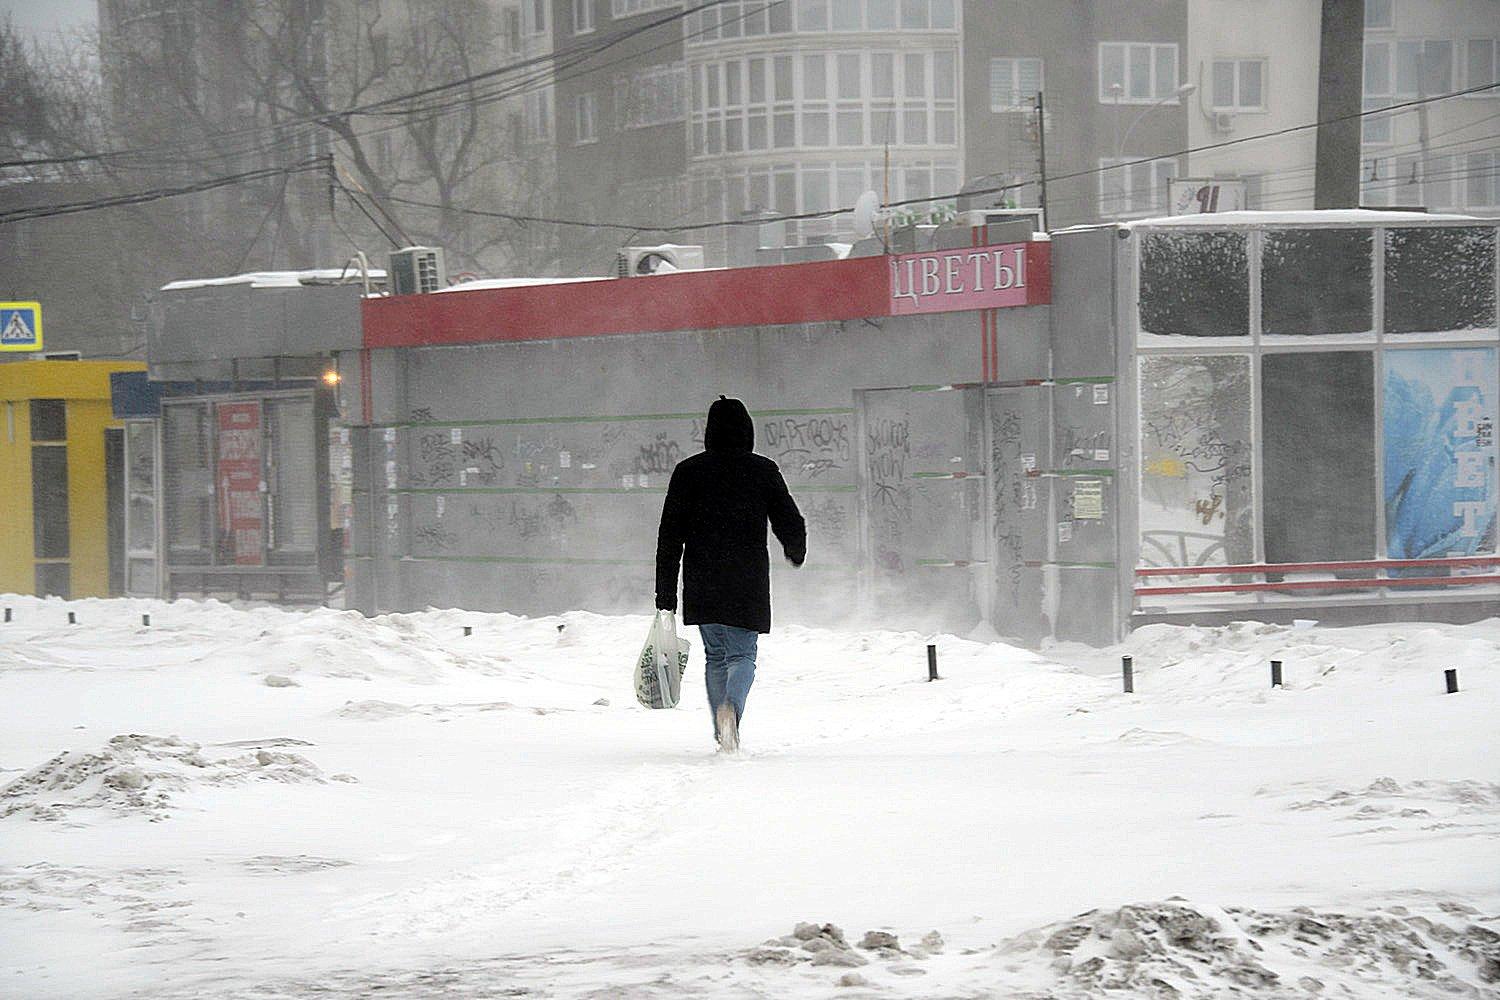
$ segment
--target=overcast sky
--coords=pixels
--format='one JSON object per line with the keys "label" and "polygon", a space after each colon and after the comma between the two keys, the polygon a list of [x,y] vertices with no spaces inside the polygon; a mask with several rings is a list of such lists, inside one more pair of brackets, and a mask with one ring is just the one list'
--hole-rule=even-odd
{"label": "overcast sky", "polygon": [[98,0],[0,0],[0,18],[8,16],[24,32],[45,41],[47,35],[81,26],[88,27],[97,23]]}

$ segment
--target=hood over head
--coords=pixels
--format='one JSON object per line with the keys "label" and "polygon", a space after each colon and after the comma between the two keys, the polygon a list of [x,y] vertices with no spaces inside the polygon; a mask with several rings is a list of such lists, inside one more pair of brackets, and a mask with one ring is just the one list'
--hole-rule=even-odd
{"label": "hood over head", "polygon": [[741,400],[722,396],[712,403],[708,412],[704,438],[705,450],[736,451],[752,451],[754,444],[754,426],[751,416]]}

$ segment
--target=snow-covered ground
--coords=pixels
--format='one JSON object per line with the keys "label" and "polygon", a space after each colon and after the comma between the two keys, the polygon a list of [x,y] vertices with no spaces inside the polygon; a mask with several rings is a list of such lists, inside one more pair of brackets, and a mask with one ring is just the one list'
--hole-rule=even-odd
{"label": "snow-covered ground", "polygon": [[[1500,622],[1331,629],[1244,624],[1220,629],[1150,627],[1109,651],[1059,646],[1042,653],[939,636],[941,682],[927,684],[923,634],[782,627],[765,640],[738,758],[712,754],[697,635],[684,707],[655,713],[635,706],[629,676],[649,619],[576,613],[541,619],[449,611],[382,617],[191,602],[8,599],[15,620],[0,629],[0,997],[655,997],[1494,996],[1500,993]],[[1120,654],[1135,656],[1136,694],[1120,693]],[[1285,661],[1285,689],[1269,689],[1269,659]],[[1458,667],[1462,692],[1444,695],[1443,668]]]}

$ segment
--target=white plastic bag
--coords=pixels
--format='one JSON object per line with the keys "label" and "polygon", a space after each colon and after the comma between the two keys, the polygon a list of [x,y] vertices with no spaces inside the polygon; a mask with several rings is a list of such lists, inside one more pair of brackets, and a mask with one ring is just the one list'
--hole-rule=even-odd
{"label": "white plastic bag", "polygon": [[671,612],[659,610],[654,619],[645,644],[636,664],[634,679],[638,701],[645,707],[655,709],[673,709],[681,698],[681,678],[687,664],[690,645],[687,640],[678,638],[675,629],[675,615]]}

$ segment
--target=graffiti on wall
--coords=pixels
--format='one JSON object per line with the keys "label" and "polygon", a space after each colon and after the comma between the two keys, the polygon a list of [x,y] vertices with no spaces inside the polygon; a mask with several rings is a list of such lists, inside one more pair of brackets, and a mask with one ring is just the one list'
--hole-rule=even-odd
{"label": "graffiti on wall", "polygon": [[847,472],[851,456],[850,416],[841,415],[815,415],[803,417],[787,417],[764,421],[762,425],[762,440],[765,453],[777,462],[784,476],[792,483],[834,478],[830,473]]}

